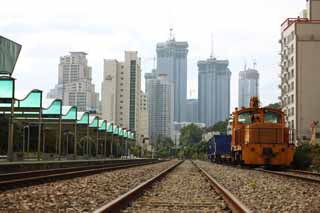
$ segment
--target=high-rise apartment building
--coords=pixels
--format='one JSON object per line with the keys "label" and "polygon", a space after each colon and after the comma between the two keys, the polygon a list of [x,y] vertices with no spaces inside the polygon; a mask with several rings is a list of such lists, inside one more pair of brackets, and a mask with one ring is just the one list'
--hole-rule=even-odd
{"label": "high-rise apartment building", "polygon": [[104,60],[104,72],[102,86],[101,90],[102,98],[102,102],[101,106],[102,110],[102,115],[103,119],[114,122],[123,127],[130,130],[134,131],[138,131],[138,120],[140,117],[140,108],[141,74],[141,61],[138,56],[138,52],[134,51],[125,51],[125,58],[123,62],[118,61],[113,59]]}
{"label": "high-rise apartment building", "polygon": [[240,108],[243,107],[249,107],[251,97],[255,96],[258,97],[259,95],[259,74],[257,70],[255,69],[247,69],[245,68],[244,70],[239,72],[239,86],[238,95],[239,101],[238,105]]}
{"label": "high-rise apartment building", "polygon": [[198,99],[188,99],[186,102],[186,122],[197,123],[198,123],[198,117],[199,113],[198,106]]}
{"label": "high-rise apartment building", "polygon": [[86,57],[87,53],[83,52],[70,52],[70,55],[65,56],[60,58],[58,79],[58,83],[53,90],[50,91],[48,95],[49,98],[58,98],[63,100],[63,105],[77,106],[79,111],[95,111],[98,109],[99,101],[99,94],[95,92],[95,87],[92,83],[92,67],[88,66],[88,62]]}
{"label": "high-rise apartment building", "polygon": [[149,136],[152,143],[156,143],[158,137],[168,137],[172,138],[174,129],[174,113],[173,115],[174,109],[174,84],[168,80],[168,76],[166,74],[162,74],[157,77],[146,79],[148,88],[145,89],[148,91],[147,96],[148,100],[149,118]]}
{"label": "high-rise apartment building", "polygon": [[208,60],[198,61],[198,95],[199,107],[198,105],[199,113],[199,122],[204,123],[208,126],[211,126],[220,121],[224,121],[229,116],[230,110],[230,81],[231,73],[228,67],[229,63],[228,60],[217,60],[216,58],[210,57]]}
{"label": "high-rise apartment building", "polygon": [[320,89],[320,71],[319,73],[320,62],[319,58],[320,52],[320,0],[309,0],[307,3],[307,9],[302,13],[307,17],[289,18],[282,23],[281,28],[281,38],[279,41],[281,45],[281,75],[281,83],[279,86],[281,93],[280,99],[282,104],[282,108],[287,116],[287,126],[296,130],[296,137],[301,138],[305,137],[310,138],[310,125],[312,121],[320,121],[320,116],[319,112],[320,106],[320,99],[318,98]]}
{"label": "high-rise apartment building", "polygon": [[188,42],[177,42],[174,38],[170,38],[167,42],[157,44],[157,64],[156,75],[162,74],[166,74],[168,76],[168,80],[174,83],[174,102],[175,100],[174,107],[174,121],[180,122],[185,120],[186,111],[185,107],[187,96],[187,66]]}

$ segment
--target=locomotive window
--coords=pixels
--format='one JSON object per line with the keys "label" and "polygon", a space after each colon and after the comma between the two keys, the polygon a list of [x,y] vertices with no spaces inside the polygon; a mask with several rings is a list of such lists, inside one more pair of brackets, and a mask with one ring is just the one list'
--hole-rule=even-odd
{"label": "locomotive window", "polygon": [[281,115],[277,113],[273,112],[265,112],[264,115],[264,122],[267,123],[281,123]]}
{"label": "locomotive window", "polygon": [[239,113],[238,119],[238,123],[243,124],[251,124],[252,122],[252,118],[251,120],[252,114],[251,112],[245,112],[240,114]]}

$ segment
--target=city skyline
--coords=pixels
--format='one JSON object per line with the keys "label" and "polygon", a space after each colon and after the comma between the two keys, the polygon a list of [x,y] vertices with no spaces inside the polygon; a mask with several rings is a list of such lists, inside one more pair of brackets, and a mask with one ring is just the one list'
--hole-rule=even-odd
{"label": "city skyline", "polygon": [[[261,79],[266,79],[261,84],[261,100],[264,105],[269,103],[278,101],[279,92],[277,86],[279,79],[277,75],[279,71],[278,64],[280,60],[278,53],[279,25],[288,17],[296,17],[305,6],[305,0],[287,1],[266,1],[254,2],[246,0],[240,3],[236,1],[230,1],[235,6],[231,8],[227,7],[228,3],[219,1],[203,1],[202,4],[184,3],[185,10],[180,11],[177,2],[171,2],[172,7],[167,9],[162,4],[145,2],[146,13],[140,14],[136,11],[137,15],[131,25],[124,20],[119,20],[119,16],[112,11],[108,12],[103,18],[90,12],[90,18],[86,17],[82,18],[81,12],[96,10],[102,12],[94,3],[86,4],[79,4],[77,13],[70,11],[67,6],[72,5],[72,1],[67,3],[64,9],[55,4],[43,4],[39,3],[37,13],[33,13],[29,3],[19,3],[18,8],[15,1],[5,2],[3,6],[4,10],[1,15],[2,21],[0,27],[2,34],[24,44],[21,54],[21,58],[16,67],[15,76],[21,83],[17,88],[18,96],[24,96],[31,87],[42,88],[47,92],[54,87],[57,78],[56,73],[59,56],[70,51],[84,51],[88,53],[88,59],[93,69],[93,81],[97,86],[96,90],[100,92],[100,84],[103,72],[103,58],[120,58],[124,50],[138,50],[142,58],[142,75],[152,69],[155,47],[157,42],[167,40],[169,36],[169,28],[173,26],[176,37],[189,42],[188,79],[188,91],[197,89],[197,60],[208,57],[210,53],[210,35],[213,31],[215,56],[219,59],[229,58],[230,68],[234,73],[231,82],[231,110],[237,105],[238,95],[238,85],[237,81],[238,71],[243,65],[245,57],[249,61],[254,58],[258,61],[257,67],[261,72]],[[125,2],[129,8],[138,7],[130,2],[122,1],[110,5],[118,9]],[[34,85],[27,84],[36,75],[45,80]],[[165,18],[161,19],[153,14],[158,12],[155,7],[163,8]],[[199,7],[203,8],[203,13],[191,17],[187,16]],[[218,19],[226,12],[217,8],[226,8],[229,16],[223,19]],[[228,25],[235,22],[237,19],[237,24],[231,30]],[[132,14],[130,10],[125,8],[124,13]],[[246,13],[249,7],[257,9]],[[145,16],[152,17],[151,20],[145,20]],[[209,8],[216,8],[210,12]],[[290,9],[286,6],[290,4]],[[269,15],[271,10],[273,15]]]}

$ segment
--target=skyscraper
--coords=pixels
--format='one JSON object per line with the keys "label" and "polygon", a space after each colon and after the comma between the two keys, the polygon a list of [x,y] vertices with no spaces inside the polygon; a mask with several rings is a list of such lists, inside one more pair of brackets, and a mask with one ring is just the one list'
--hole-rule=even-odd
{"label": "skyscraper", "polygon": [[102,117],[108,121],[112,121],[118,124],[123,127],[128,129],[138,131],[138,123],[140,108],[141,74],[140,58],[138,56],[138,52],[134,51],[125,51],[125,58],[123,62],[118,61],[113,59],[109,60],[104,60],[104,74],[101,91],[102,97]]}
{"label": "skyscraper", "polygon": [[230,110],[230,81],[231,73],[228,67],[230,61],[226,60],[217,60],[216,58],[210,57],[208,60],[198,61],[198,90],[199,112],[199,122],[204,123],[208,126],[214,125],[216,123],[220,121],[224,121],[229,116]]}
{"label": "skyscraper", "polygon": [[186,122],[197,123],[199,119],[198,118],[199,113],[198,106],[198,100],[196,99],[188,99],[186,102],[186,120],[185,120]]}
{"label": "skyscraper", "polygon": [[162,74],[157,77],[146,79],[148,87],[147,90],[148,105],[149,111],[149,135],[152,143],[156,142],[159,136],[166,137],[171,137],[172,139],[174,128],[173,124],[174,113],[173,115],[174,109],[174,87],[173,83],[168,80],[168,75]]}
{"label": "skyscraper", "polygon": [[318,98],[320,89],[320,71],[319,73],[320,62],[319,58],[320,52],[320,21],[320,0],[309,0],[307,3],[307,10],[302,11],[304,16],[305,17],[291,18],[286,19],[281,26],[281,38],[279,42],[281,46],[281,74],[281,83],[279,86],[281,93],[280,99],[283,110],[287,116],[287,126],[296,131],[296,136],[300,139],[304,137],[310,138],[310,124],[314,121],[320,121],[320,116],[319,112],[320,106],[320,99]]}
{"label": "skyscraper", "polygon": [[98,109],[99,101],[99,94],[95,92],[95,87],[92,83],[92,67],[88,66],[88,62],[86,57],[87,53],[83,52],[70,52],[70,55],[65,56],[60,58],[59,70],[58,79],[58,83],[55,88],[50,91],[48,95],[49,98],[56,98],[63,99],[63,104],[66,105],[77,106],[79,111],[95,111]]}
{"label": "skyscraper", "polygon": [[185,120],[185,107],[187,96],[187,66],[188,42],[177,42],[174,38],[170,38],[167,42],[157,44],[157,64],[156,75],[162,74],[166,74],[168,76],[168,80],[174,83],[174,121],[180,122]]}
{"label": "skyscraper", "polygon": [[249,107],[251,97],[254,96],[258,97],[259,95],[259,74],[257,70],[253,69],[246,69],[246,68],[242,71],[240,71],[239,76],[239,102],[239,107]]}

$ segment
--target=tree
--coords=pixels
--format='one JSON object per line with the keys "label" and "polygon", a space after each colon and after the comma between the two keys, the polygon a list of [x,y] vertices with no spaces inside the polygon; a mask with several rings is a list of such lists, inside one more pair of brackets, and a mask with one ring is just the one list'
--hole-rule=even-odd
{"label": "tree", "polygon": [[267,106],[269,108],[277,109],[281,109],[280,103],[272,103]]}
{"label": "tree", "polygon": [[203,131],[201,128],[194,124],[190,124],[184,127],[180,130],[181,135],[180,136],[180,143],[181,145],[196,144],[200,142],[202,138]]}
{"label": "tree", "polygon": [[213,131],[214,131],[226,134],[227,133],[228,119],[224,121],[220,121],[215,124],[212,126],[208,128],[207,129],[208,132]]}
{"label": "tree", "polygon": [[170,157],[172,152],[172,150],[174,147],[174,143],[172,139],[168,137],[163,137],[159,136],[157,141],[156,144],[156,155],[163,158]]}
{"label": "tree", "polygon": [[205,148],[202,146],[207,146],[201,143],[203,131],[201,128],[194,124],[189,124],[191,125],[186,126],[180,130],[181,135],[180,136],[180,142],[181,148],[178,154],[179,157],[188,158],[197,158],[201,155],[202,155]]}

